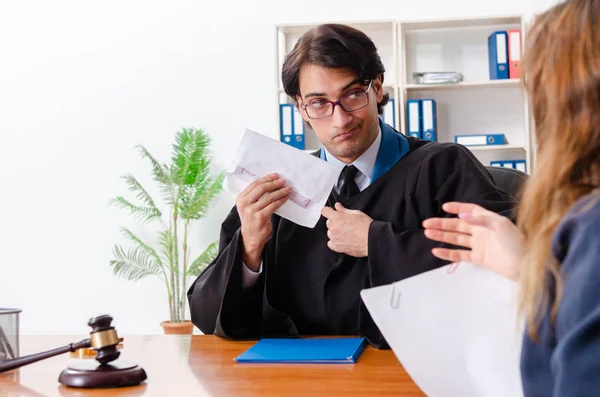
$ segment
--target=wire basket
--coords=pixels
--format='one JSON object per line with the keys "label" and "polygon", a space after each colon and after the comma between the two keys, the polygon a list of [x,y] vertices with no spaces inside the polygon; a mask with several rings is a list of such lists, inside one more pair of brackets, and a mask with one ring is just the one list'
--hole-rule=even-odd
{"label": "wire basket", "polygon": [[22,310],[16,309],[0,308],[0,362],[1,362],[19,357],[19,316]]}

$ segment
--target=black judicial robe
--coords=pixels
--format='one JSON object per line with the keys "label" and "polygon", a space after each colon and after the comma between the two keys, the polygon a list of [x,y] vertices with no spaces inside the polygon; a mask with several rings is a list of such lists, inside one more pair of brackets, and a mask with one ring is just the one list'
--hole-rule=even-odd
{"label": "black judicial robe", "polygon": [[[359,296],[361,289],[392,283],[442,266],[446,263],[434,257],[430,250],[442,244],[426,239],[421,225],[423,220],[432,217],[448,216],[440,207],[447,201],[472,202],[493,211],[509,216],[516,203],[515,199],[494,185],[488,172],[467,148],[449,143],[434,143],[409,137],[410,151],[364,190],[342,203],[345,207],[362,211],[374,220],[369,228],[368,257],[358,258],[332,251],[327,246],[327,229],[324,216],[313,229],[300,226],[276,215],[272,216],[273,233],[263,252],[263,270],[254,286],[244,290],[242,286],[242,242],[239,217],[235,206],[222,224],[218,256],[195,281],[188,292],[192,322],[205,333],[236,339],[256,339],[264,337],[295,337],[301,335],[364,335],[373,346],[389,348]],[[326,205],[333,207],[338,197],[333,190]]]}

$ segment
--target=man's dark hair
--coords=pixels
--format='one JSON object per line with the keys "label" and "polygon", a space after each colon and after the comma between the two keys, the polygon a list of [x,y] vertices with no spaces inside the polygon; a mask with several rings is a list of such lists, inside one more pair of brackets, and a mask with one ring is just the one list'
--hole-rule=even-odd
{"label": "man's dark hair", "polygon": [[[299,73],[302,66],[306,64],[311,64],[330,69],[346,68],[354,71],[359,79],[367,84],[369,80],[373,80],[380,75],[382,83],[385,69],[373,41],[364,33],[347,25],[335,24],[325,24],[314,28],[303,34],[292,50],[286,57],[282,69],[282,82],[286,94],[295,99],[300,96],[299,81]],[[389,100],[389,94],[385,93],[382,101],[377,104],[379,114],[383,114],[383,108]]]}

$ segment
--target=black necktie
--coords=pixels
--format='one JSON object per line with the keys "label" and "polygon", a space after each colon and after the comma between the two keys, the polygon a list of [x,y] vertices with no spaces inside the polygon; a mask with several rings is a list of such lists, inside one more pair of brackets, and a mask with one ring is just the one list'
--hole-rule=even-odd
{"label": "black necktie", "polygon": [[360,191],[354,179],[358,171],[356,167],[352,165],[344,167],[340,175],[341,185],[339,193],[341,197],[349,198],[356,194]]}

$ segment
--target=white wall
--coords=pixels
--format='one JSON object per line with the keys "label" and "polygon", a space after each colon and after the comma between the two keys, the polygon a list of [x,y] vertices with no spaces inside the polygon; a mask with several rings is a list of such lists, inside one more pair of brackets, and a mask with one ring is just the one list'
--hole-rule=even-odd
{"label": "white wall", "polygon": [[[128,193],[118,176],[130,171],[148,186],[152,186],[147,167],[132,147],[141,143],[160,159],[167,162],[174,132],[182,127],[203,127],[212,135],[216,167],[224,168],[232,158],[235,142],[246,127],[274,136],[278,133],[271,130],[276,116],[274,23],[376,19],[413,19],[524,13],[546,9],[554,0],[506,0],[502,2],[464,0],[462,4],[438,0],[405,1],[381,0],[368,9],[362,0],[305,0],[298,2],[247,0],[211,2],[211,10],[205,1],[36,1],[0,2],[0,307],[22,307],[22,333],[86,333],[88,317],[103,313],[112,313],[120,333],[161,333],[159,322],[168,318],[167,295],[157,280],[147,279],[135,283],[116,278],[108,265],[113,244],[123,241],[117,228],[127,225],[147,237],[144,228],[136,225],[124,211],[106,205],[110,197]],[[193,247],[197,253],[218,236],[219,225],[234,201],[225,192],[208,217],[197,225]]]}

